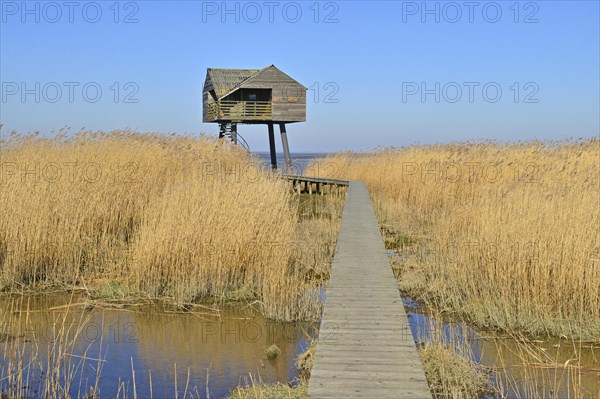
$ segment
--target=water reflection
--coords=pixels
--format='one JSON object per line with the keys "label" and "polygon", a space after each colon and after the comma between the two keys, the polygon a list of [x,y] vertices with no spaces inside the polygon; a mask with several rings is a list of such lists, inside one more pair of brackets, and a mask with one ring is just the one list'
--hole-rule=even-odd
{"label": "water reflection", "polygon": [[[228,308],[217,312],[207,309],[192,313],[184,313],[159,305],[146,305],[126,309],[84,308],[84,306],[64,306],[79,301],[61,296],[32,297],[21,305],[22,310],[29,308],[29,312],[20,312],[13,320],[12,330],[22,332],[21,338],[38,344],[40,361],[45,365],[45,354],[57,327],[71,327],[68,335],[75,336],[78,327],[80,333],[73,350],[73,355],[89,358],[70,391],[77,398],[81,378],[83,388],[94,384],[98,362],[90,359],[101,358],[102,370],[99,385],[101,397],[113,397],[120,391],[127,390],[132,397],[133,387],[132,364],[135,371],[135,384],[138,397],[149,397],[151,387],[154,398],[175,396],[176,388],[179,395],[183,395],[185,389],[201,397],[206,397],[207,387],[211,398],[226,397],[232,388],[249,382],[247,376],[251,374],[267,383],[292,381],[297,376],[294,366],[295,356],[306,349],[308,335],[315,335],[315,329],[307,323],[281,323],[267,320],[251,309]],[[274,361],[267,361],[264,350],[274,343],[281,351],[281,355]],[[6,320],[5,314],[9,311],[10,301],[3,299],[0,303],[0,319]],[[0,359],[0,366],[4,366],[5,359]]]}

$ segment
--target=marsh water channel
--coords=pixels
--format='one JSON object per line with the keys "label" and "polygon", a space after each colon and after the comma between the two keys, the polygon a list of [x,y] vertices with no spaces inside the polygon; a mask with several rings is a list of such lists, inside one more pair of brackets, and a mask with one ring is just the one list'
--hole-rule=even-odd
{"label": "marsh water channel", "polygon": [[403,298],[411,330],[419,346],[431,341],[442,342],[447,346],[456,348],[457,351],[469,356],[486,371],[496,391],[485,395],[485,398],[600,398],[600,341],[590,342],[581,342],[560,338],[536,339],[511,336],[478,329],[450,316],[441,318],[419,303],[407,298]]}
{"label": "marsh water channel", "polygon": [[[48,371],[47,361],[58,353],[63,355],[60,382],[70,378],[70,395],[80,397],[91,391],[90,387],[97,386],[98,398],[133,397],[134,390],[138,397],[181,397],[224,398],[236,387],[259,381],[266,383],[292,383],[298,375],[294,364],[296,356],[307,348],[310,338],[317,334],[315,325],[310,323],[283,323],[267,320],[250,307],[231,307],[219,310],[201,306],[185,311],[159,304],[150,304],[113,308],[64,295],[42,295],[14,301],[4,298],[0,303],[3,320],[3,335],[0,341],[1,392],[7,392],[10,384],[10,364],[17,360],[8,356],[7,350],[18,341],[24,348],[21,370],[25,378],[23,397],[39,397],[39,382]],[[600,397],[600,349],[588,343],[573,343],[563,339],[532,341],[525,344],[512,338],[479,331],[459,321],[431,317],[427,309],[404,297],[404,303],[413,335],[419,345],[442,335],[448,345],[466,345],[474,360],[487,370],[493,383],[503,389],[485,397],[527,398],[534,396],[548,398]],[[276,360],[268,360],[264,349],[274,344],[282,351]]]}
{"label": "marsh water channel", "polygon": [[[10,384],[9,362],[16,363],[7,356],[7,349],[18,339],[25,347],[22,371],[27,382],[22,384],[26,388],[23,397],[36,397],[39,393],[39,380],[43,379],[50,351],[65,354],[61,373],[65,377],[72,371],[70,394],[76,398],[90,392],[98,376],[98,397],[134,397],[134,389],[137,397],[169,398],[185,396],[219,398],[226,397],[234,387],[251,384],[252,380],[267,383],[292,381],[298,376],[294,365],[296,356],[305,350],[310,336],[315,334],[315,328],[309,323],[283,323],[267,320],[249,307],[234,307],[217,310],[200,306],[185,312],[166,306],[157,304],[134,306],[118,309],[95,305],[84,305],[85,299],[72,298],[64,295],[32,296],[17,303],[4,298],[0,303],[1,312],[5,321],[3,337],[0,344],[1,392],[7,392]],[[264,349],[275,344],[281,351],[275,360],[267,360]]]}

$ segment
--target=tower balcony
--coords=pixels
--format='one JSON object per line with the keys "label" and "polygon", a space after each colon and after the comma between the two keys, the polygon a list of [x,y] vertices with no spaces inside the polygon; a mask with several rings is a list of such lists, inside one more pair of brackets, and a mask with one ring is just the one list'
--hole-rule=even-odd
{"label": "tower balcony", "polygon": [[267,121],[272,120],[272,102],[268,101],[233,101],[220,100],[208,104],[207,115],[209,121]]}

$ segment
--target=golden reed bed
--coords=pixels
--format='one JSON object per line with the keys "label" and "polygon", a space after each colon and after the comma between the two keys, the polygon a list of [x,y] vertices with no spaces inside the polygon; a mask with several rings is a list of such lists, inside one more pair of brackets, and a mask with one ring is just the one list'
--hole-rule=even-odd
{"label": "golden reed bed", "polygon": [[[327,274],[329,258],[335,245],[338,217],[307,222],[299,228],[298,201],[284,181],[277,179],[246,152],[215,139],[117,131],[108,133],[81,132],[69,138],[62,132],[51,140],[35,134],[10,134],[1,142],[0,209],[0,290],[17,290],[21,288],[80,287],[99,292],[114,291],[122,295],[168,298],[182,304],[213,298],[243,298],[255,302],[268,317],[286,320],[318,318],[319,303],[314,298],[315,281],[306,276]],[[313,236],[307,233],[307,223],[317,224],[322,233]]]}
{"label": "golden reed bed", "polygon": [[402,251],[397,265],[401,288],[411,295],[441,309],[457,312],[484,327],[524,330],[531,333],[598,339],[600,334],[600,151],[598,138],[574,142],[531,142],[507,144],[484,142],[382,149],[369,152],[336,154],[313,166],[312,171],[328,170],[327,176],[366,181],[376,206],[379,221],[390,247]]}

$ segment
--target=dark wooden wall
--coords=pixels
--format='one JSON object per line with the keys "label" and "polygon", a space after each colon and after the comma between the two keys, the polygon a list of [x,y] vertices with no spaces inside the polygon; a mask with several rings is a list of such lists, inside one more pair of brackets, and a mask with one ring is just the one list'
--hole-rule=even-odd
{"label": "dark wooden wall", "polygon": [[304,122],[306,119],[306,90],[303,86],[287,75],[274,67],[269,67],[256,76],[249,79],[240,86],[242,88],[272,88],[273,110],[273,122]]}
{"label": "dark wooden wall", "polygon": [[214,88],[210,79],[208,73],[207,73],[203,90],[203,97],[202,101],[203,107],[203,123],[212,122],[212,120],[207,119],[208,107],[209,102],[213,104],[214,101],[212,97],[209,93],[209,91],[214,89]]}

